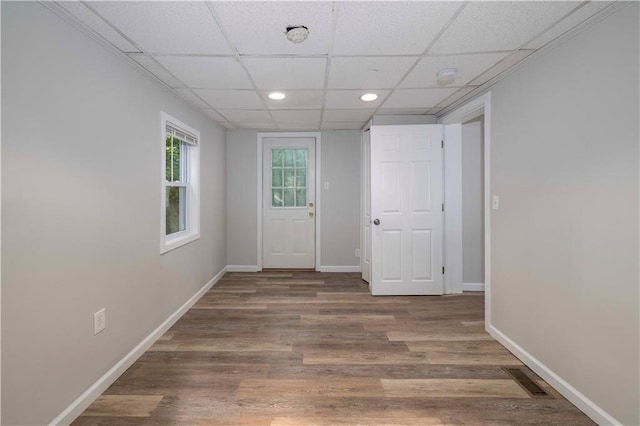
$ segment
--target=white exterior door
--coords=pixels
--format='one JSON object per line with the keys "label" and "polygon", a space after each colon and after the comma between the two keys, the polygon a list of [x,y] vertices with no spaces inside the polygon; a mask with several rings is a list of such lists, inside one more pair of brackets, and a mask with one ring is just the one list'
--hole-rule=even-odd
{"label": "white exterior door", "polygon": [[441,146],[443,131],[442,125],[404,125],[400,126],[372,126],[371,131],[371,210],[372,224],[371,291],[373,295],[443,295],[443,215],[442,211],[443,189],[443,150]]}
{"label": "white exterior door", "polygon": [[263,268],[315,268],[315,138],[264,138],[263,143],[263,201],[262,206],[263,222]]}
{"label": "white exterior door", "polygon": [[362,279],[367,282],[371,283],[371,195],[370,175],[371,157],[370,149],[371,145],[371,136],[370,131],[365,131],[363,135],[362,154],[362,213],[362,228],[360,261],[361,265]]}

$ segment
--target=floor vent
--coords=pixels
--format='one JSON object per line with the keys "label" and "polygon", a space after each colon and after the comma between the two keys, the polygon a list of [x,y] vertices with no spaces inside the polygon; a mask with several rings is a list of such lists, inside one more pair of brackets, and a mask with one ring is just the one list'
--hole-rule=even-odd
{"label": "floor vent", "polygon": [[548,397],[549,395],[529,377],[530,376],[520,368],[512,367],[503,367],[503,370],[507,373],[525,390],[533,397]]}

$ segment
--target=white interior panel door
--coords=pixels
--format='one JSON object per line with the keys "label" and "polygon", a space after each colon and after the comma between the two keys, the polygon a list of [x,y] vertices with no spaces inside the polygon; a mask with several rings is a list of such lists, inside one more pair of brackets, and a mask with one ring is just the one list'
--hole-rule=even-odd
{"label": "white interior panel door", "polygon": [[363,203],[362,208],[363,213],[362,220],[362,228],[361,249],[360,258],[362,277],[364,281],[370,282],[371,278],[371,201],[370,162],[371,158],[370,147],[370,131],[365,131],[363,136],[362,157],[362,165],[363,169],[362,184]]}
{"label": "white interior panel door", "polygon": [[263,268],[315,268],[315,138],[264,138],[263,143],[263,219]]}
{"label": "white interior panel door", "polygon": [[443,295],[443,216],[442,212],[443,188],[443,152],[441,145],[443,130],[442,125],[404,125],[400,126],[373,126],[371,130],[371,211],[372,222],[371,243],[371,291],[373,295]]}

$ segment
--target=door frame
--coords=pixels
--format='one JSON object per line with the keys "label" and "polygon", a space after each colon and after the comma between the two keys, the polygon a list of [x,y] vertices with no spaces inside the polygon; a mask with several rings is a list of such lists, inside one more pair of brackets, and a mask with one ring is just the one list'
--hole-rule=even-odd
{"label": "door frame", "polygon": [[[484,204],[484,270],[485,300],[485,330],[487,330],[492,326],[491,283],[491,91],[480,96],[441,117],[437,122],[446,125],[457,124],[461,124],[478,117],[484,115],[484,165],[484,186],[483,190]],[[462,229],[458,230],[461,234]]]}
{"label": "door frame", "polygon": [[263,147],[265,138],[315,138],[315,228],[315,270],[320,272],[321,260],[321,240],[320,236],[321,224],[321,143],[321,132],[258,132],[257,135],[257,232],[257,271],[263,270],[263,216],[262,212],[263,196]]}

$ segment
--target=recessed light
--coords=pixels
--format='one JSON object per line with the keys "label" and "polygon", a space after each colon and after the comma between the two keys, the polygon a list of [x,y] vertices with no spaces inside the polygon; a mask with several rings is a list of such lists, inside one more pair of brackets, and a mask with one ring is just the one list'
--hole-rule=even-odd
{"label": "recessed light", "polygon": [[362,101],[369,102],[376,100],[378,97],[378,95],[374,93],[369,93],[361,96],[360,98]]}
{"label": "recessed light", "polygon": [[273,100],[281,100],[286,98],[286,96],[284,93],[278,92],[273,92],[269,94],[268,97]]}

